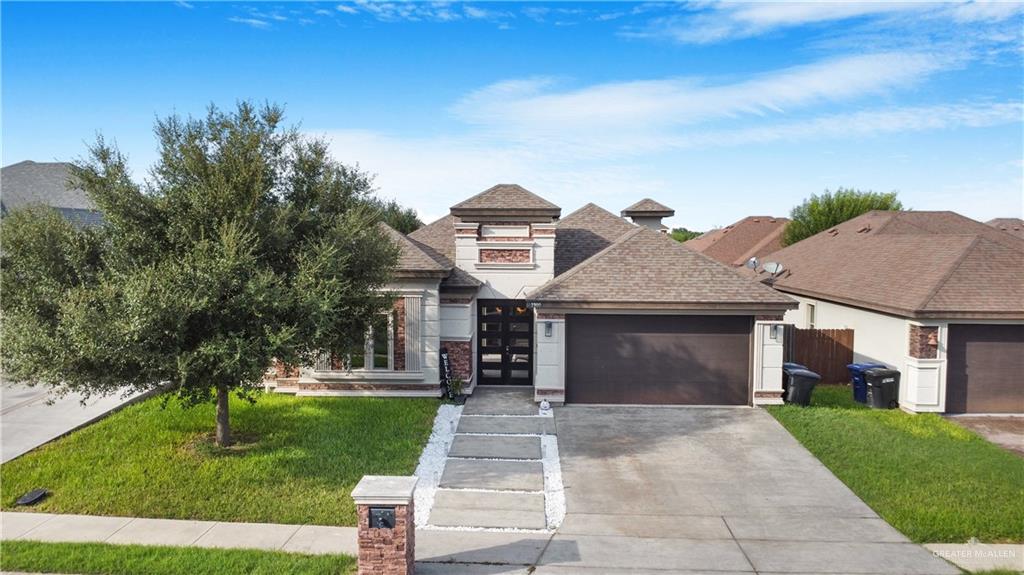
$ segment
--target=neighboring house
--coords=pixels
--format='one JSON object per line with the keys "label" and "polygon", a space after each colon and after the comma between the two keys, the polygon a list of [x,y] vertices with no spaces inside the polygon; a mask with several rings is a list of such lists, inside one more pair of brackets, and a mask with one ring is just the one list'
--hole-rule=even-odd
{"label": "neighboring house", "polygon": [[440,351],[445,349],[454,374],[463,379],[469,392],[477,385],[532,385],[537,401],[588,403],[642,403],[740,405],[778,402],[781,391],[782,313],[797,306],[792,299],[683,246],[661,232],[657,213],[672,212],[661,204],[632,206],[633,224],[591,203],[560,220],[561,208],[517,185],[497,185],[452,207],[450,214],[406,236],[388,230],[401,249],[401,258],[390,290],[399,296],[394,310],[371,328],[364,350],[349,351],[347,358],[327,357],[294,377],[276,379],[278,391],[307,394],[439,395]]}
{"label": "neighboring house", "polygon": [[773,281],[762,268],[756,275],[800,302],[799,309],[787,313],[785,319],[800,328],[854,329],[854,362],[881,362],[902,372],[900,399],[902,407],[917,412],[982,413],[1024,413],[1024,240],[953,212],[871,211],[765,257],[764,261],[779,262],[784,268]]}
{"label": "neighboring house", "polygon": [[751,258],[760,258],[782,248],[782,234],[789,221],[787,218],[777,218],[769,216],[749,216],[731,225],[706,232],[700,236],[687,241],[685,245],[718,261],[733,266],[742,266]]}
{"label": "neighboring house", "polygon": [[674,216],[674,210],[649,198],[645,198],[619,212],[622,217],[629,217],[635,224],[643,226],[653,230],[668,233],[669,228],[661,222],[662,218],[670,217]]}
{"label": "neighboring house", "polygon": [[1020,218],[998,218],[987,221],[986,224],[1018,237],[1024,239],[1024,221]]}
{"label": "neighboring house", "polygon": [[42,162],[24,161],[1,168],[0,174],[0,214],[6,216],[10,211],[32,205],[44,205],[54,208],[69,220],[78,225],[94,225],[102,222],[102,218],[83,190],[71,184],[70,164],[62,162]]}

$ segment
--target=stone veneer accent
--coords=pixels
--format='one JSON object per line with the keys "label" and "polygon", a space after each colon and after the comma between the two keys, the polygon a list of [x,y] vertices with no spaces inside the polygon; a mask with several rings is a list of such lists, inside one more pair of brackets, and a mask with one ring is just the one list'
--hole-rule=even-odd
{"label": "stone veneer accent", "polygon": [[[410,500],[407,504],[393,505],[395,510],[395,525],[393,529],[369,527],[369,504],[357,503],[358,527],[358,575],[415,575],[415,538],[414,503]],[[381,505],[388,508],[392,505]]]}
{"label": "stone veneer accent", "polygon": [[530,263],[531,257],[530,249],[479,249],[479,261],[482,263]]}
{"label": "stone veneer accent", "polygon": [[393,346],[393,353],[394,371],[405,371],[406,335],[405,298],[399,296],[395,301],[394,305],[395,315],[395,332]]}
{"label": "stone veneer accent", "polygon": [[937,358],[938,327],[934,326],[928,326],[910,325],[909,336],[908,354],[912,357],[922,359],[933,359]]}
{"label": "stone veneer accent", "polygon": [[449,354],[449,359],[452,367],[453,377],[459,377],[468,385],[472,375],[472,345],[470,341],[451,341],[441,340],[441,347],[447,349]]}

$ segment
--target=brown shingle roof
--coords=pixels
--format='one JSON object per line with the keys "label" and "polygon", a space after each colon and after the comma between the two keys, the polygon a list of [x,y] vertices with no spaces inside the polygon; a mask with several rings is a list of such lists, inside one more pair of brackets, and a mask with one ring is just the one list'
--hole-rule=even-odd
{"label": "brown shingle roof", "polygon": [[761,257],[782,248],[781,240],[784,229],[789,220],[785,218],[777,218],[769,216],[749,216],[731,225],[706,232],[700,236],[685,242],[687,246],[723,263],[736,266],[742,265],[752,257]]}
{"label": "brown shingle roof", "polygon": [[383,222],[379,222],[379,226],[384,232],[399,248],[399,257],[394,271],[397,277],[425,274],[431,275],[435,274],[442,278],[451,268],[425,251],[417,243]]}
{"label": "brown shingle roof", "polygon": [[1024,239],[1024,220],[1017,218],[996,218],[985,223],[988,225]]}
{"label": "brown shingle roof", "polygon": [[458,216],[468,216],[480,214],[526,213],[557,218],[562,210],[556,205],[516,184],[498,184],[451,207],[451,214]]}
{"label": "brown shingle roof", "polygon": [[442,282],[442,287],[473,287],[481,285],[480,281],[464,270],[455,266],[454,224],[458,220],[455,216],[447,215],[410,233],[407,238],[423,251],[447,267],[451,272]]}
{"label": "brown shingle roof", "polygon": [[[786,268],[773,284],[780,291],[806,295],[910,317],[989,318],[1024,317],[1024,241],[981,223],[952,212],[895,212],[873,211],[858,217],[767,256],[763,259],[780,263]],[[762,270],[758,277],[768,277]]]}
{"label": "brown shingle roof", "polygon": [[674,215],[675,211],[671,208],[649,198],[645,198],[620,211],[623,217],[634,216],[655,216],[670,217]]}
{"label": "brown shingle roof", "polygon": [[636,227],[632,224],[591,202],[559,221],[557,225],[555,251],[555,276],[559,276],[575,266],[608,246],[615,240]]}
{"label": "brown shingle roof", "polygon": [[741,276],[728,267],[689,249],[664,234],[638,226],[600,252],[528,295],[529,300],[552,303],[604,305],[614,307],[634,307],[708,309],[712,308],[759,309],[783,309],[797,307],[793,300],[757,282]]}

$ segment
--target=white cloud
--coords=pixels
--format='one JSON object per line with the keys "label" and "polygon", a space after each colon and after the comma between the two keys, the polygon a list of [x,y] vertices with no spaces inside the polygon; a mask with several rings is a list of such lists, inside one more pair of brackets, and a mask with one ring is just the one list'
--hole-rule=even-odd
{"label": "white cloud", "polygon": [[607,130],[662,130],[675,126],[733,117],[784,113],[794,109],[828,102],[847,101],[911,85],[942,69],[957,64],[952,58],[925,54],[882,53],[843,57],[780,70],[732,83],[712,83],[702,78],[679,78],[607,83],[569,90],[558,90],[558,81],[552,78],[533,78],[502,81],[470,93],[453,107],[456,117],[468,123],[493,129],[505,134],[546,134],[576,131],[587,134]]}
{"label": "white cloud", "polygon": [[702,10],[656,17],[641,27],[626,27],[620,32],[623,36],[641,38],[665,38],[682,43],[707,44],[758,36],[782,29],[862,18],[886,19],[891,18],[926,20],[938,20],[960,22],[999,22],[1021,14],[1024,9],[1024,4],[1017,2],[969,2],[947,3],[913,2],[765,2],[743,3],[715,3]]}
{"label": "white cloud", "polygon": [[[359,10],[353,6],[346,4],[340,4],[335,7],[337,11],[349,14],[355,14],[359,13]],[[322,13],[318,9],[317,14]]]}
{"label": "white cloud", "polygon": [[269,22],[256,18],[234,17],[229,17],[228,20],[232,22],[246,25],[258,29],[266,29],[270,27]]}

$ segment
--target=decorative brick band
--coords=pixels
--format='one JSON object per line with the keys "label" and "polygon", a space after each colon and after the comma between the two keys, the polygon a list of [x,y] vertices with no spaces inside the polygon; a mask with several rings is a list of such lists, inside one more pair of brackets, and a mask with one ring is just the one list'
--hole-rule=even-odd
{"label": "decorative brick band", "polygon": [[406,361],[405,353],[406,327],[405,298],[400,297],[395,300],[394,306],[395,316],[395,331],[393,347],[394,371],[405,371]]}
{"label": "decorative brick band", "polygon": [[565,393],[565,391],[560,389],[555,389],[535,388],[535,395],[540,396],[563,396]]}
{"label": "decorative brick band", "polygon": [[564,320],[566,314],[560,313],[550,313],[538,312],[536,316],[538,320]]}
{"label": "decorative brick band", "polygon": [[770,314],[766,315],[756,315],[755,318],[756,321],[783,321],[783,314]]}
{"label": "decorative brick band", "polygon": [[553,236],[556,234],[556,230],[553,228],[542,228],[532,227],[532,234],[535,236]]}
{"label": "decorative brick band", "polygon": [[441,304],[469,304],[473,302],[473,298],[469,297],[464,297],[446,296],[442,294],[440,301]]}
{"label": "decorative brick band", "polygon": [[525,249],[479,249],[479,261],[482,263],[529,263],[531,260],[531,250]]}
{"label": "decorative brick band", "polygon": [[754,391],[754,397],[758,399],[772,399],[781,398],[783,393],[782,391]]}
{"label": "decorative brick band", "polygon": [[449,354],[449,359],[452,369],[453,376],[461,378],[466,384],[470,381],[472,374],[472,346],[470,341],[449,341],[441,340],[441,347],[446,348]]}
{"label": "decorative brick band", "polygon": [[428,391],[441,388],[439,383],[435,386],[429,386],[419,383],[388,383],[355,381],[351,382],[326,381],[317,381],[315,382],[306,381],[302,382],[296,382],[293,387],[306,391],[421,391]]}
{"label": "decorative brick band", "polygon": [[933,359],[937,358],[938,339],[938,327],[934,326],[927,326],[911,325],[909,332],[908,354],[912,357],[922,359]]}
{"label": "decorative brick band", "polygon": [[532,237],[526,236],[488,236],[486,237],[481,237],[481,241],[490,242],[533,242]]}

